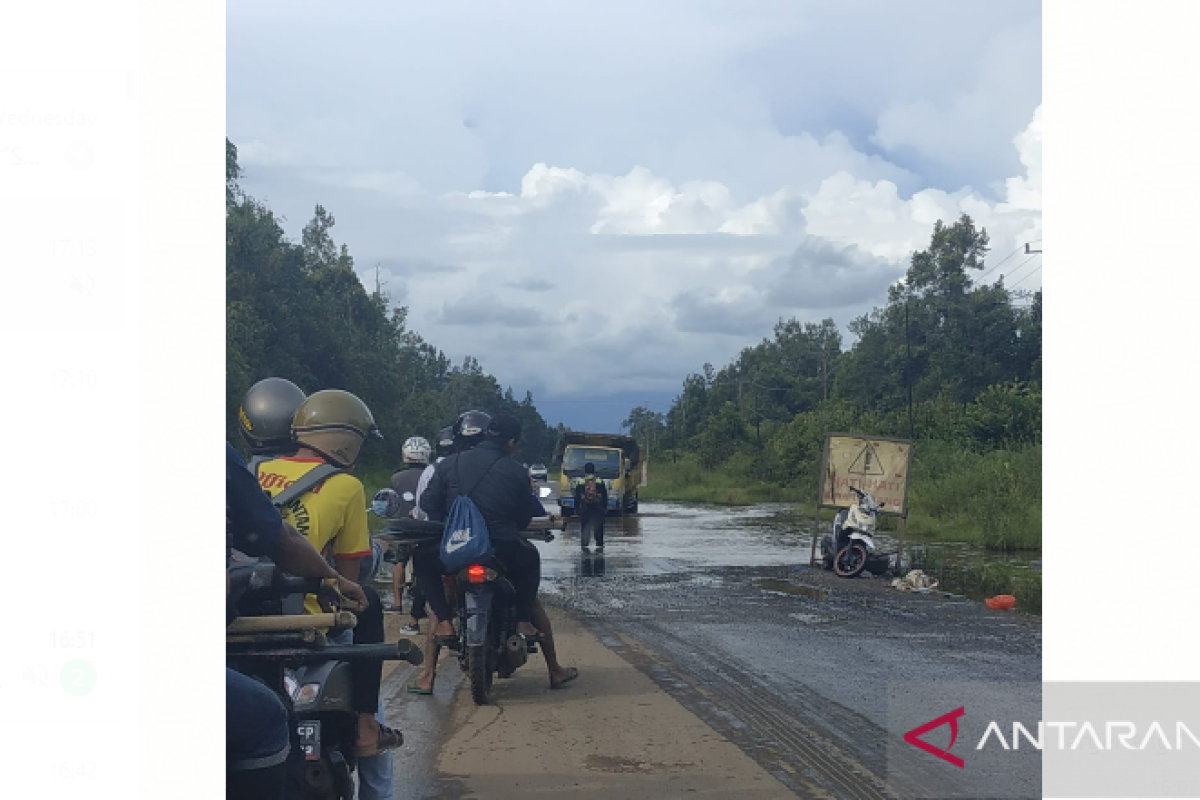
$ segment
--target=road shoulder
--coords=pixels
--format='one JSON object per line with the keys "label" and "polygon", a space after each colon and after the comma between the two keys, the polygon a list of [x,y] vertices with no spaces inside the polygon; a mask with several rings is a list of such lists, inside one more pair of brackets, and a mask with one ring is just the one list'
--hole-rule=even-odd
{"label": "road shoulder", "polygon": [[[562,663],[579,667],[582,677],[564,691],[550,691],[543,659],[534,656],[512,679],[496,683],[493,706],[476,707],[467,691],[458,691],[445,741],[436,760],[443,797],[486,797],[493,800],[570,794],[572,798],[661,798],[685,795],[732,797],[748,800],[794,796],[785,787],[741,751],[655,685],[652,680],[607,647],[598,638],[565,614],[550,608]],[[456,665],[446,664],[442,669],[458,670]]]}

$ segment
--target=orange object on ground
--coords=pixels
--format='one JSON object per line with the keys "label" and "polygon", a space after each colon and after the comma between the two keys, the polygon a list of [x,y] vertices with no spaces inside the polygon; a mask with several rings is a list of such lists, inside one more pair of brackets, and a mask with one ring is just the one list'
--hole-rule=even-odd
{"label": "orange object on ground", "polygon": [[1011,608],[1015,605],[1016,599],[1013,595],[998,595],[985,600],[985,604],[989,609],[1006,610]]}

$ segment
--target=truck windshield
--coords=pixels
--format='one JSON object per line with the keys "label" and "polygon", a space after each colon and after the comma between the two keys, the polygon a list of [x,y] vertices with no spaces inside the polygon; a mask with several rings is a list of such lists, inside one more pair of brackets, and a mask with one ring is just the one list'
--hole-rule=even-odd
{"label": "truck windshield", "polygon": [[587,462],[594,464],[597,477],[610,479],[619,477],[621,473],[622,451],[615,449],[605,449],[575,448],[571,447],[565,451],[563,463],[563,472],[569,477],[578,477],[584,475],[584,467]]}

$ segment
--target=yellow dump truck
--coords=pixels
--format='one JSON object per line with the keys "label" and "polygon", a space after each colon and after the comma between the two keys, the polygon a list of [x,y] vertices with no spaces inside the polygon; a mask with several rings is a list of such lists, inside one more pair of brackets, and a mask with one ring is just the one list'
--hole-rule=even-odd
{"label": "yellow dump truck", "polygon": [[574,507],[574,488],[583,479],[585,463],[593,463],[597,479],[603,480],[608,492],[608,513],[620,515],[638,513],[638,487],[640,483],[640,449],[635,439],[627,435],[569,432],[560,437],[555,449],[554,459],[561,467],[558,502],[563,517],[573,516],[577,511]]}

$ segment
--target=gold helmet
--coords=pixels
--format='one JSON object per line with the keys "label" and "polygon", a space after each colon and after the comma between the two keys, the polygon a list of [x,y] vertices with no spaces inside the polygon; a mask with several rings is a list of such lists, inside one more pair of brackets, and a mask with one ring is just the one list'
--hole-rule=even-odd
{"label": "gold helmet", "polygon": [[364,402],[351,393],[340,390],[322,390],[312,394],[301,404],[293,419],[292,432],[297,443],[318,453],[337,466],[344,468],[351,468],[359,457],[363,444],[368,437],[382,439],[371,412]]}

